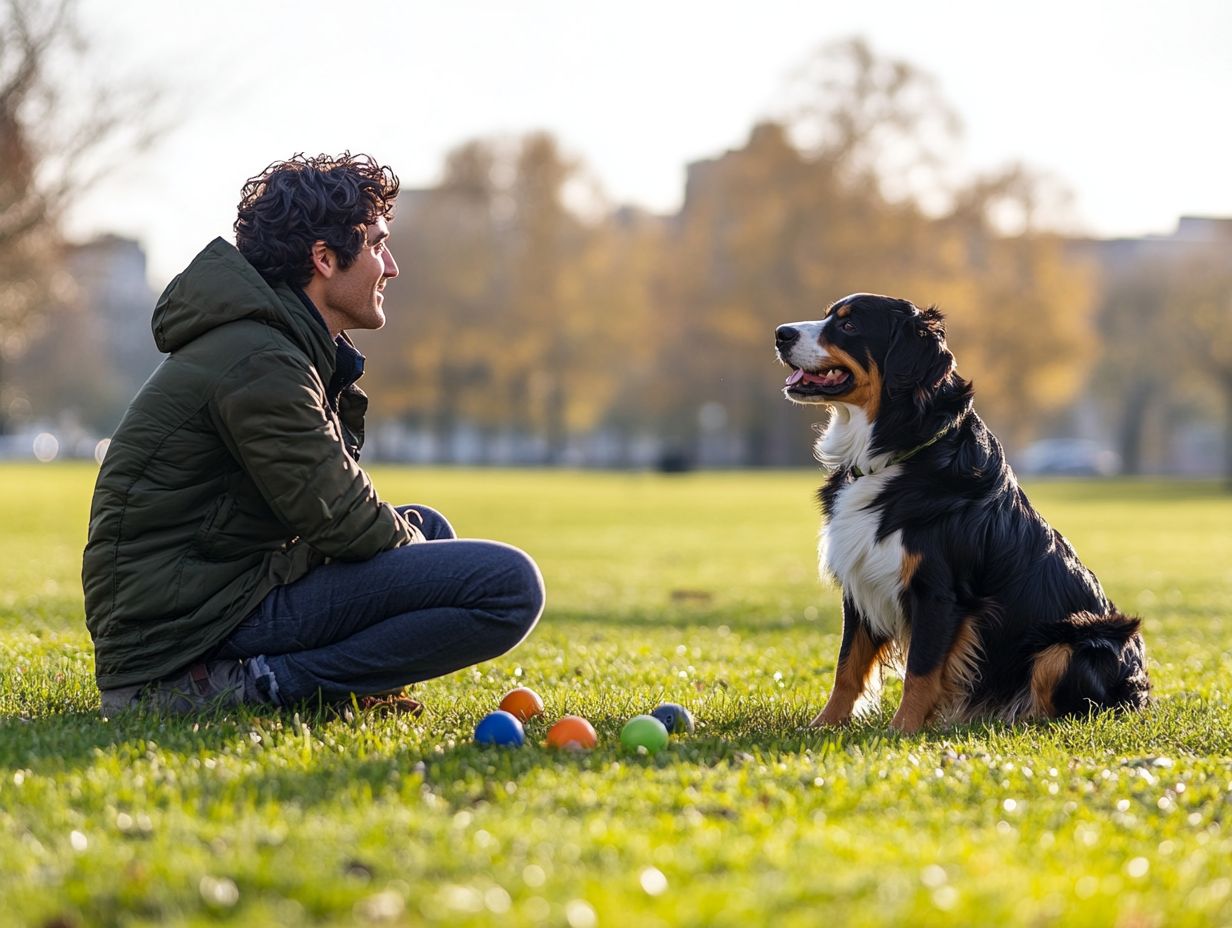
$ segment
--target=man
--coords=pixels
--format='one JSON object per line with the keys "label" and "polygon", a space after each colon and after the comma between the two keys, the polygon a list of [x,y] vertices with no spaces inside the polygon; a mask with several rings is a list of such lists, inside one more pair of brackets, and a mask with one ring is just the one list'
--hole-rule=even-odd
{"label": "man", "polygon": [[364,360],[345,335],[347,329],[379,329],[384,323],[383,290],[399,270],[390,250],[389,223],[399,184],[395,174],[366,155],[342,154],[275,163],[245,185],[235,226],[236,247],[217,238],[166,288],[153,313],[154,340],[167,357],[133,400],[110,444],[95,490],[83,569],[87,627],[93,635],[104,716],[144,705],[178,713],[237,704],[293,705],[308,700],[339,704],[356,695],[381,694],[503,654],[526,637],[542,612],[544,593],[540,571],[525,553],[497,542],[457,540],[444,516],[423,506],[393,507],[380,499],[359,462],[367,397],[356,385]]}

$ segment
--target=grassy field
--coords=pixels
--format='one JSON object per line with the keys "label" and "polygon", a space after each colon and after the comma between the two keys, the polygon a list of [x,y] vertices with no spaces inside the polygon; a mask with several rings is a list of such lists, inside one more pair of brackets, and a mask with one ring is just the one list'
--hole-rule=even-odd
{"label": "grassy field", "polygon": [[[829,688],[838,645],[839,595],[815,579],[815,472],[678,476],[377,469],[374,479],[386,498],[441,507],[462,534],[506,539],[537,556],[549,585],[548,609],[535,635],[508,657],[414,689],[429,708],[420,720],[239,713],[197,722],[146,718],[100,721],[78,576],[93,470],[85,466],[0,466],[0,923],[37,925],[300,924],[657,926],[662,925],[1232,925],[1232,551],[1232,498],[1211,484],[1053,483],[1028,486],[1034,502],[1070,537],[1122,609],[1143,615],[1157,700],[1146,714],[1034,725],[950,728],[898,739],[885,730],[899,687],[887,686],[884,713],[837,735],[803,730]],[[571,711],[594,721],[601,747],[588,755],[560,755],[540,746],[545,726],[532,724],[524,750],[479,749],[469,740],[474,723],[519,683],[542,693],[550,719]],[[622,753],[616,736],[623,721],[665,699],[688,704],[699,721],[697,734],[650,758]]]}

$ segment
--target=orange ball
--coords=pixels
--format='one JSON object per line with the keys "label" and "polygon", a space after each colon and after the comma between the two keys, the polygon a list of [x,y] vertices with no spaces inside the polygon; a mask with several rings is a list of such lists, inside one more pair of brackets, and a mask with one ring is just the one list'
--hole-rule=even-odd
{"label": "orange ball", "polygon": [[521,721],[525,722],[532,718],[543,714],[544,706],[541,697],[531,689],[523,687],[518,687],[506,694],[499,704],[499,708],[513,715]]}
{"label": "orange ball", "polygon": [[550,728],[546,737],[549,746],[560,749],[577,750],[589,750],[595,748],[597,741],[597,735],[592,725],[585,719],[579,716],[566,715]]}

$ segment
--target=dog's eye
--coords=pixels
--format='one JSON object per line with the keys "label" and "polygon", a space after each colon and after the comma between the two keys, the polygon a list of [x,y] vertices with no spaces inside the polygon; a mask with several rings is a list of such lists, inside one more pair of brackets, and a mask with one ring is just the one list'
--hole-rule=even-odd
{"label": "dog's eye", "polygon": [[850,333],[855,333],[857,329],[856,325],[850,320],[844,320],[839,327],[845,332]]}

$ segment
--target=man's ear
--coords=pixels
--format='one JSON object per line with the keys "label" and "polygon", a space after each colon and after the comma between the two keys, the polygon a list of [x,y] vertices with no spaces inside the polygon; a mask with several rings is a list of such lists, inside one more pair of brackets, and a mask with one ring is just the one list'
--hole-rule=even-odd
{"label": "man's ear", "polygon": [[326,279],[331,278],[338,266],[337,256],[334,251],[326,245],[324,241],[317,240],[311,247],[311,257],[314,269],[319,275]]}

